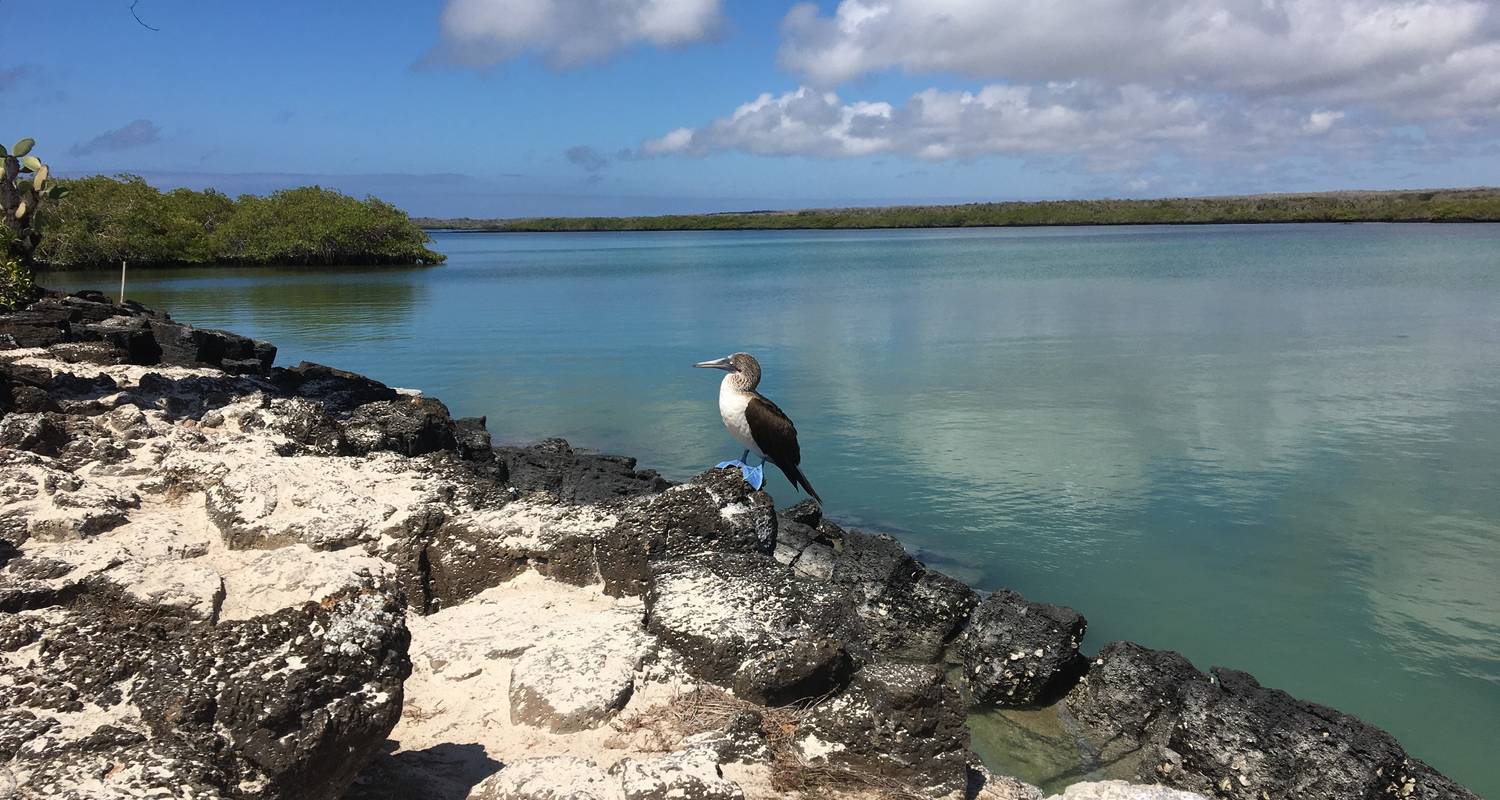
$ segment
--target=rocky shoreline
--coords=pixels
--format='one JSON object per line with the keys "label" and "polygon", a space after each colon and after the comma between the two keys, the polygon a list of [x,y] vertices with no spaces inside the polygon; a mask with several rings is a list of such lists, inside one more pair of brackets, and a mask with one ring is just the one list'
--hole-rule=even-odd
{"label": "rocky shoreline", "polygon": [[1051,708],[1068,721],[1073,737],[1131,780],[1073,785],[1061,798],[1298,798],[1476,798],[1405,751],[1391,735],[1332,709],[1297,700],[1232,669],[1201,673],[1178,654],[1120,641],[1083,656],[1084,616],[1004,590],[985,595],[916,561],[890,536],[840,528],[809,501],[780,510],[731,471],[710,471],[675,486],[629,459],[578,452],[559,439],[524,448],[492,447],[483,419],[453,419],[441,401],[322,365],[276,368],[271,344],[179,324],[148,309],[86,293],[49,296],[0,320],[0,798],[122,797],[496,800],[530,798],[992,797],[1040,800],[1040,789],[986,771],[969,750],[970,707]]}

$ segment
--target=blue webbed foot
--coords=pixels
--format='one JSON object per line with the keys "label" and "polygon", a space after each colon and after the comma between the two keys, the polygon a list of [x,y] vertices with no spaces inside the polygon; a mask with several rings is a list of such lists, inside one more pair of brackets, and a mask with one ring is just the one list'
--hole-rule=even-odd
{"label": "blue webbed foot", "polygon": [[739,468],[744,479],[756,490],[760,490],[764,482],[763,465],[752,467],[741,460],[730,460],[716,464],[715,469],[723,469],[733,467]]}

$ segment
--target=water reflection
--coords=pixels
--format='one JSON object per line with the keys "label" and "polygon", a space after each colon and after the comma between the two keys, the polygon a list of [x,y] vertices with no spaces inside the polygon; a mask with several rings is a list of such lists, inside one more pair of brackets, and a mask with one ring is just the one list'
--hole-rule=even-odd
{"label": "water reflection", "polygon": [[[808,475],[840,519],[892,530],[942,568],[987,587],[1010,585],[1039,599],[1071,603],[1089,615],[1091,646],[1121,637],[1182,651],[1198,663],[1246,667],[1271,685],[1354,712],[1397,733],[1412,751],[1488,795],[1500,794],[1487,749],[1500,709],[1500,494],[1494,491],[1500,442],[1500,226],[1265,226],[1248,228],[498,236],[442,235],[448,265],[424,271],[175,273],[134,277],[135,294],[185,320],[250,332],[277,342],[286,359],[329,362],[437,393],[460,414],[486,414],[501,441],[563,435],[578,443],[633,455],[674,477],[687,477],[731,452],[713,408],[716,382],[688,364],[741,349],[756,352],[768,369],[763,387],[800,425]],[[770,488],[784,503],[796,495],[776,475]]]}
{"label": "water reflection", "polygon": [[[352,369],[355,362],[370,366],[383,360],[375,356],[389,343],[413,336],[412,321],[429,301],[426,268],[398,268],[314,270],[287,268],[184,268],[161,270],[135,270],[128,272],[128,296],[181,320],[204,327],[221,327],[274,342],[280,349],[278,363],[285,365],[303,359],[331,362]],[[72,288],[106,288],[118,275],[81,272],[47,272],[39,277],[45,285]]]}

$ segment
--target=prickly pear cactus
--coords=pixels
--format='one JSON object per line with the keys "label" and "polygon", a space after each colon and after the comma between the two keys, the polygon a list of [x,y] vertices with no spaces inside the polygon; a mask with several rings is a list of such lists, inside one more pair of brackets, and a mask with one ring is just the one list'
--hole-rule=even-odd
{"label": "prickly pear cactus", "polygon": [[23,138],[8,150],[0,144],[0,159],[4,159],[0,171],[0,210],[3,214],[3,230],[0,234],[0,294],[0,306],[14,306],[24,304],[33,290],[30,271],[33,253],[41,238],[41,234],[32,223],[42,203],[62,197],[67,190],[52,183],[49,167],[31,153],[35,145],[33,138]]}

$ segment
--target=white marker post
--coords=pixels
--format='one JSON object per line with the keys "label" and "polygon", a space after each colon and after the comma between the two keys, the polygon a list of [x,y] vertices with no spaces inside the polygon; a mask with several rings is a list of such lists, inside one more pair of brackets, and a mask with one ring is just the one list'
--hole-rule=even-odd
{"label": "white marker post", "polygon": [[120,296],[119,301],[121,305],[125,302],[125,294],[126,270],[127,262],[122,261],[121,267],[120,290]]}

